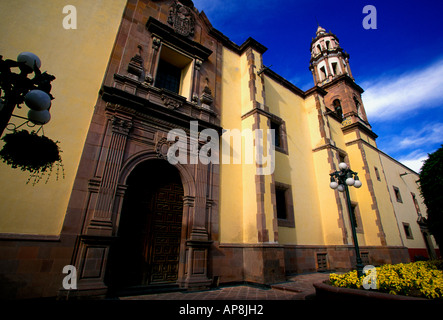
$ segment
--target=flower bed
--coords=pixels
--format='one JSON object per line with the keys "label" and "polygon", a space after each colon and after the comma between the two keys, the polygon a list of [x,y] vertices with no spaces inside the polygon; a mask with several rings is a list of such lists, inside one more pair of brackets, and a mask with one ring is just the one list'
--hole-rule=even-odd
{"label": "flower bed", "polygon": [[[401,295],[417,297],[422,297],[430,299],[443,299],[443,273],[442,269],[443,263],[441,260],[434,260],[432,261],[422,261],[411,263],[390,265],[389,264],[376,267],[376,281],[377,287],[376,291],[396,295]],[[360,289],[366,291],[363,287],[362,281],[366,276],[358,278],[356,270],[343,274],[330,274],[329,283],[335,287]]]}

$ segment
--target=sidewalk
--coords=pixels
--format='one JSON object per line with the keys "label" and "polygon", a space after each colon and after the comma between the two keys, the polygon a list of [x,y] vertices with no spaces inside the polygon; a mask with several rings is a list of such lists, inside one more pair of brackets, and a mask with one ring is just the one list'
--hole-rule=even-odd
{"label": "sidewalk", "polygon": [[321,282],[329,278],[329,273],[308,273],[289,277],[287,282],[272,285],[269,287],[263,287],[247,285],[241,285],[221,287],[214,289],[204,291],[192,292],[175,292],[123,297],[118,298],[121,300],[305,300],[307,296],[316,293],[312,283]]}

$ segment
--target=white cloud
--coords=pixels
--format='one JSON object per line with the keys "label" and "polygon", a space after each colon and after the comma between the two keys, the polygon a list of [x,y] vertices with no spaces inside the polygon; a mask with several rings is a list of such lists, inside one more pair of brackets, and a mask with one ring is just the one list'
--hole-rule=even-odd
{"label": "white cloud", "polygon": [[363,100],[368,117],[370,121],[392,120],[392,116],[396,116],[413,110],[434,107],[443,102],[442,87],[443,89],[443,59],[442,59],[421,70],[410,71],[401,75],[394,77],[385,77],[372,81],[367,81],[362,84],[365,89],[363,96]]}
{"label": "white cloud", "polygon": [[403,149],[418,147],[423,146],[431,144],[439,144],[443,142],[443,123],[435,123],[433,124],[424,124],[422,128],[418,129],[414,129],[410,128],[402,132],[402,136],[404,137],[400,137],[396,148]]}
{"label": "white cloud", "polygon": [[385,138],[379,142],[379,146],[383,145],[382,149],[389,154],[395,156],[398,160],[400,162],[417,172],[419,172],[424,160],[428,158],[428,153],[432,153],[434,148],[438,148],[443,142],[443,123],[425,123],[420,127],[408,128],[402,131],[399,135],[391,136]]}
{"label": "white cloud", "polygon": [[420,172],[422,165],[423,167],[423,162],[429,157],[426,155],[420,154],[422,155],[417,155],[415,158],[411,157],[402,158],[398,160],[398,161],[406,166],[411,169],[418,173]]}

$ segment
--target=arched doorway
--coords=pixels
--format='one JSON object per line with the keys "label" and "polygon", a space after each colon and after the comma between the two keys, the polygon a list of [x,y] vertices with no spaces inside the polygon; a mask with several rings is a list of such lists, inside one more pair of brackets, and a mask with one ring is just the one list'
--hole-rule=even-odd
{"label": "arched doorway", "polygon": [[108,263],[107,284],[112,288],[117,289],[164,284],[176,283],[178,279],[178,273],[183,210],[183,188],[179,173],[177,169],[164,160],[148,160],[136,166],[129,176],[126,183],[128,187],[123,203],[119,222],[116,242],[112,246]]}

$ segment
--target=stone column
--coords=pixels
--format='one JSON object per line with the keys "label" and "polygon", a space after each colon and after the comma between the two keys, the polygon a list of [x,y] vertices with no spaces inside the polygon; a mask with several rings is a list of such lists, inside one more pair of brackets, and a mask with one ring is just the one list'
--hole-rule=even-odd
{"label": "stone column", "polygon": [[122,163],[126,145],[127,138],[133,122],[129,119],[115,114],[110,120],[111,124],[111,135],[103,171],[97,196],[97,200],[91,216],[86,233],[91,234],[111,236],[113,227],[112,214],[112,208],[116,192],[119,173]]}
{"label": "stone column", "polygon": [[206,165],[199,163],[195,165],[195,173],[196,191],[195,196],[188,196],[184,197],[184,211],[187,215],[187,222],[190,229],[184,231],[186,235],[186,239],[181,238],[184,243],[182,246],[183,253],[179,271],[180,277],[179,284],[183,287],[191,289],[207,288],[212,282],[208,277],[208,261],[209,249],[212,243],[209,239],[209,235],[207,227],[207,204],[206,204],[208,185],[208,177],[211,173],[211,165]]}
{"label": "stone column", "polygon": [[104,282],[107,260],[110,247],[115,239],[114,230],[116,223],[113,219],[113,213],[121,207],[126,189],[125,185],[118,184],[118,180],[124,155],[127,140],[133,121],[125,115],[115,114],[109,120],[107,135],[102,146],[102,156],[99,160],[99,165],[94,178],[89,180],[89,188],[90,200],[86,219],[82,234],[79,235],[74,257],[78,280],[78,290],[69,292],[71,296],[94,295],[100,296],[106,294],[107,288]]}

